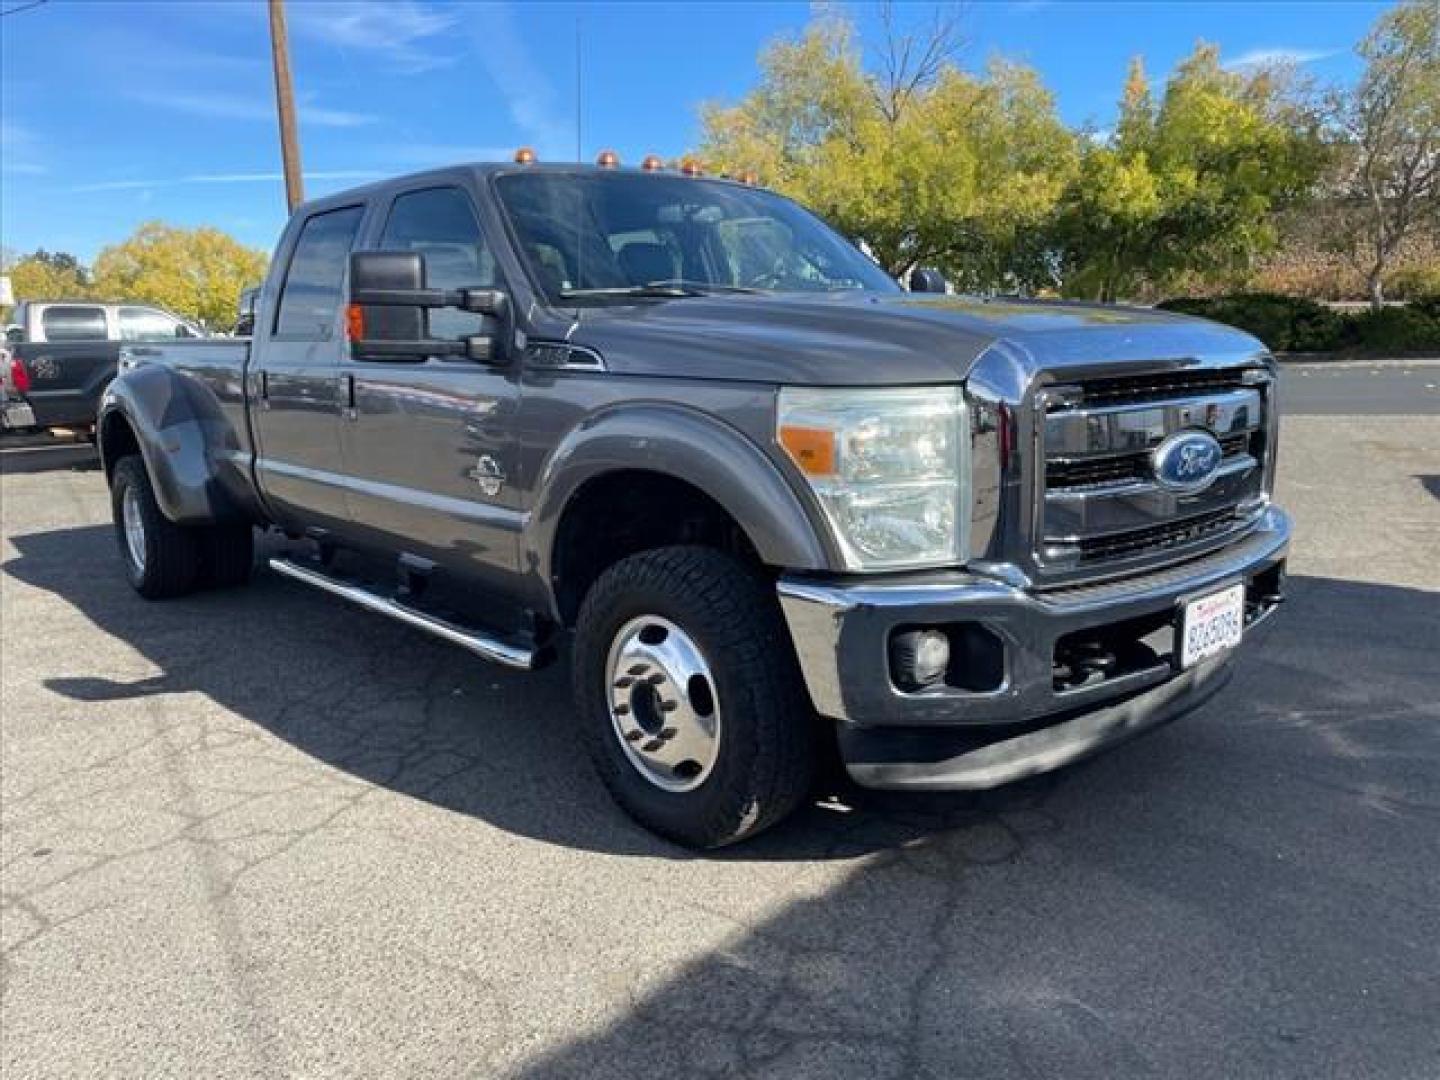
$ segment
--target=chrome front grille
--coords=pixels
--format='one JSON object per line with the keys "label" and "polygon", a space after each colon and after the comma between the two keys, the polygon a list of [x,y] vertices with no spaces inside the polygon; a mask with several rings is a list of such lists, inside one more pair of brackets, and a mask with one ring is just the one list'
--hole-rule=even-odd
{"label": "chrome front grille", "polygon": [[1080,562],[1091,563],[1119,558],[1138,553],[1161,551],[1185,546],[1214,535],[1225,532],[1234,526],[1236,517],[1234,509],[1223,509],[1174,522],[1112,535],[1103,535],[1078,541]]}
{"label": "chrome front grille", "polygon": [[1087,382],[1074,387],[1078,392],[1077,403],[1089,406],[1125,405],[1227,391],[1251,385],[1245,381],[1245,369],[1205,369],[1189,371],[1114,377]]}
{"label": "chrome front grille", "polygon": [[[1045,473],[1046,491],[1053,492],[1063,490],[1079,490],[1102,491],[1108,486],[1127,481],[1144,482],[1150,479],[1148,450],[1089,458],[1047,461]],[[1219,438],[1226,461],[1251,453],[1257,433],[1241,432]]]}
{"label": "chrome front grille", "polygon": [[[1037,442],[1044,467],[1036,471],[1034,558],[1043,576],[1069,580],[1161,563],[1218,546],[1245,529],[1264,506],[1271,388],[1269,372],[1262,367],[1201,368],[1045,385],[1036,398]],[[1176,431],[1206,430],[1220,441],[1223,456],[1214,480],[1201,491],[1179,492],[1159,483],[1152,464],[1153,450]]]}

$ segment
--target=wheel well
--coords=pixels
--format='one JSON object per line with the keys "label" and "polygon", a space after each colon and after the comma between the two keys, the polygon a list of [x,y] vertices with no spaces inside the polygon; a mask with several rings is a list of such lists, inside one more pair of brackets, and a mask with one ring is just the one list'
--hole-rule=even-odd
{"label": "wheel well", "polygon": [[721,505],[694,485],[664,474],[640,470],[612,472],[586,482],[569,500],[557,530],[551,568],[553,589],[563,624],[572,626],[588,589],[605,569],[624,558],[642,551],[682,544],[720,549],[759,566],[761,559],[742,528]]}
{"label": "wheel well", "polygon": [[125,456],[140,454],[139,443],[128,421],[121,415],[113,413],[104,420],[99,433],[99,444],[108,482],[111,477],[116,463]]}

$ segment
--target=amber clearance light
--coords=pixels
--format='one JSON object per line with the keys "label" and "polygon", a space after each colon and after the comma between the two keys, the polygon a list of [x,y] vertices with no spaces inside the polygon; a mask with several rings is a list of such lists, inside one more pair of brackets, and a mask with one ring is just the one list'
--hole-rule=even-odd
{"label": "amber clearance light", "polygon": [[363,309],[361,305],[352,303],[346,307],[346,333],[348,341],[355,342],[364,341],[364,322]]}
{"label": "amber clearance light", "polygon": [[522,165],[528,165],[533,164],[538,160],[535,151],[529,147],[522,147],[517,149],[514,155],[514,163]]}

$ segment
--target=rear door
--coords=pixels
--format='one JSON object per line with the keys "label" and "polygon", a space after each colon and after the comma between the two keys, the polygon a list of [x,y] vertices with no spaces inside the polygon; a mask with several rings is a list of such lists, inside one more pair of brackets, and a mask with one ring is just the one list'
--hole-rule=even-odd
{"label": "rear door", "polygon": [[90,425],[95,421],[100,394],[115,374],[119,348],[110,335],[105,307],[98,305],[72,304],[47,304],[40,309],[35,328],[39,340],[14,347],[30,377],[30,389],[25,398],[33,409],[38,426]]}
{"label": "rear door", "polygon": [[357,204],[317,209],[292,229],[287,248],[276,256],[285,262],[278,297],[264,309],[268,324],[256,328],[255,364],[252,376],[253,425],[257,443],[256,471],[261,488],[281,524],[302,529],[343,530],[348,518],[339,433],[342,405],[338,358],[343,347],[341,299],[349,254],[360,228],[366,207]]}
{"label": "rear door", "polygon": [[[458,358],[433,358],[417,361],[357,361],[346,357],[342,364],[346,392],[354,406],[341,426],[355,530],[384,549],[415,554],[476,582],[502,585],[515,570],[522,513],[515,476],[517,449],[513,427],[518,398],[518,363],[501,369]],[[374,247],[424,253],[431,288],[504,287],[469,193],[459,184],[434,184],[396,191],[388,206],[379,207]],[[481,316],[452,309],[429,312],[430,337],[454,339],[482,332]]]}

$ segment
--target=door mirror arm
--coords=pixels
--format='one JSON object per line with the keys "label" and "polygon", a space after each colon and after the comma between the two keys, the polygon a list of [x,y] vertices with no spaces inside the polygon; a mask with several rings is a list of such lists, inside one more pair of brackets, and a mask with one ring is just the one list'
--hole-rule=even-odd
{"label": "door mirror arm", "polygon": [[[514,337],[512,306],[505,291],[492,288],[431,289],[426,287],[426,264],[422,253],[368,251],[351,253],[346,327],[353,355],[358,359],[385,360],[420,359],[431,356],[457,357],[492,366],[503,366],[510,361],[509,343]],[[479,315],[498,324],[493,333],[482,333],[455,340],[430,338],[428,310],[454,308]]]}

